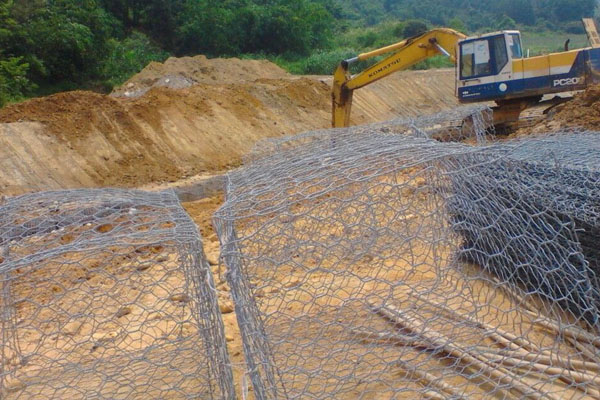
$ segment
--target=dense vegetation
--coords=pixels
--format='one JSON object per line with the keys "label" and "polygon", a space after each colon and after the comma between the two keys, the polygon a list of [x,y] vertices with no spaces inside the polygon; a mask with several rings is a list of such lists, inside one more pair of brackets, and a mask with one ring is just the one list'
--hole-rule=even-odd
{"label": "dense vegetation", "polygon": [[[329,73],[337,61],[359,51],[387,44],[433,26],[450,26],[462,31],[475,32],[519,27],[542,35],[546,32],[561,32],[575,35],[583,33],[579,18],[593,15],[598,0],[0,0],[0,105],[28,96],[81,87],[108,91],[153,60],[163,60],[170,55],[206,54],[210,56],[226,56],[269,57],[294,72],[311,73]],[[442,65],[444,61],[434,60],[427,65]]]}

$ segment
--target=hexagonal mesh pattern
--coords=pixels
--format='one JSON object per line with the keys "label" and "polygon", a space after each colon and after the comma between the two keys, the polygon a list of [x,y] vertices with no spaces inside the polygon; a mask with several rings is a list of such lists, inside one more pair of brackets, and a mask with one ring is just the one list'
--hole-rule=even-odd
{"label": "hexagonal mesh pattern", "polygon": [[106,399],[144,398],[178,399],[189,398],[230,398],[234,396],[222,325],[211,274],[203,252],[197,229],[172,192],[152,193],[118,190],[79,190],[34,194],[10,199],[0,206],[0,278],[1,342],[0,399],[72,399],[83,398]]}
{"label": "hexagonal mesh pattern", "polygon": [[344,131],[320,132],[289,139],[228,177],[227,202],[215,216],[244,343],[245,355],[256,398],[324,399],[505,398],[600,398],[600,338],[598,330],[599,295],[598,268],[600,156],[598,134],[586,133],[552,136],[478,147],[394,134],[376,128],[363,127]]}
{"label": "hexagonal mesh pattern", "polygon": [[296,149],[303,148],[316,140],[321,140],[326,137],[335,142],[337,136],[350,132],[354,134],[369,134],[375,132],[381,134],[400,134],[417,138],[428,138],[443,142],[457,142],[466,140],[478,144],[484,144],[495,136],[495,129],[493,125],[493,112],[488,106],[464,106],[433,114],[416,117],[410,117],[395,119],[378,123],[347,128],[312,131],[301,134],[281,138],[269,139],[258,142],[253,149],[244,159],[246,164],[256,160],[295,148]]}

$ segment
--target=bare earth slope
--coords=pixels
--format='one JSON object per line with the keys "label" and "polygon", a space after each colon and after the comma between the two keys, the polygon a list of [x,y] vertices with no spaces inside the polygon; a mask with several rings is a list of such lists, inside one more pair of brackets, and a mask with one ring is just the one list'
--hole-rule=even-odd
{"label": "bare earth slope", "polygon": [[600,124],[600,85],[588,87],[585,91],[576,94],[573,100],[555,107],[549,114],[549,118],[543,120],[534,126],[528,129],[523,129],[517,132],[515,136],[520,136],[533,134],[537,134],[568,129],[584,129],[598,131]]}
{"label": "bare earth slope", "polygon": [[[330,77],[294,77],[267,61],[208,59],[200,56],[192,58],[170,59],[163,64],[154,63],[109,96],[80,91],[63,93],[10,106],[0,110],[0,194],[11,195],[32,191],[65,188],[108,186],[134,187],[150,183],[170,182],[201,173],[211,173],[239,165],[242,156],[260,139],[316,129],[329,128],[330,124]],[[357,124],[438,111],[455,106],[453,70],[448,70],[402,72],[359,91],[355,97],[353,120]]]}

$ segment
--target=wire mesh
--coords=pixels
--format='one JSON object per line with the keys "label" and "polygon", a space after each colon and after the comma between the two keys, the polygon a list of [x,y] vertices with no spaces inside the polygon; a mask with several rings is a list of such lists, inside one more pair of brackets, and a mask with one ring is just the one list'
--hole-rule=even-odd
{"label": "wire mesh", "polygon": [[178,399],[191,398],[234,398],[233,381],[212,277],[203,252],[197,228],[182,208],[173,192],[153,193],[107,189],[40,193],[7,199],[0,207],[0,280],[1,340],[0,399],[72,399],[83,398],[106,399],[144,398]]}
{"label": "wire mesh", "polygon": [[247,367],[257,399],[305,399],[522,398],[553,399],[600,398],[600,337],[598,331],[598,220],[599,160],[597,133],[571,133],[475,147],[459,143],[444,143],[415,135],[397,135],[369,127],[314,133],[261,146],[247,166],[227,176],[227,203],[214,215],[244,344]]}
{"label": "wire mesh", "polygon": [[326,138],[333,144],[340,141],[340,136],[371,134],[399,134],[419,138],[428,138],[443,142],[468,142],[472,144],[483,145],[495,137],[495,129],[493,123],[493,112],[489,107],[480,105],[478,106],[463,106],[433,114],[415,117],[400,118],[378,123],[356,126],[349,128],[342,128],[313,131],[281,138],[269,139],[258,142],[253,149],[244,159],[246,164],[265,157],[274,155],[300,147],[304,148],[314,141],[322,142]]}

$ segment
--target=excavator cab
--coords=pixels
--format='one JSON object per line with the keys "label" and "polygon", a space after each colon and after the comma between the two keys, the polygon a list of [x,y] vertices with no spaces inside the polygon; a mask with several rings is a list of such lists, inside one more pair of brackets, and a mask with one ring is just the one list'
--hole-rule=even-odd
{"label": "excavator cab", "polygon": [[[517,31],[503,31],[460,40],[458,44],[457,97],[461,103],[494,101],[506,110],[513,106],[515,112],[522,110],[538,102],[545,95],[581,90],[585,89],[590,83],[597,81],[600,64],[600,48],[579,49],[531,57],[523,57],[521,34]],[[508,119],[515,119],[514,115]]]}
{"label": "excavator cab", "polygon": [[457,77],[457,95],[460,101],[464,103],[501,99],[509,93],[510,84],[523,79],[522,70],[520,73],[513,68],[516,60],[521,60],[523,56],[520,31],[502,31],[459,41]]}

